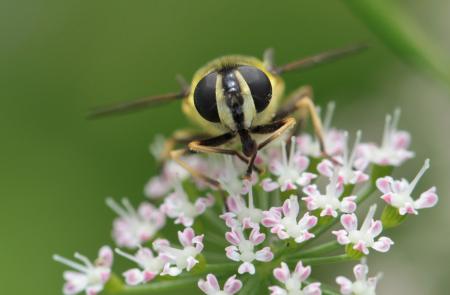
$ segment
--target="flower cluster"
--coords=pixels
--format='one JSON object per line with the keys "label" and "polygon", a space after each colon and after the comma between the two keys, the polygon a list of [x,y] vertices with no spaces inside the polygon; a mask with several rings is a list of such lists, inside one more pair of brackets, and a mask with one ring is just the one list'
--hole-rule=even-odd
{"label": "flower cluster", "polygon": [[[412,181],[394,179],[391,174],[393,169],[414,156],[409,147],[411,139],[409,133],[398,129],[400,111],[395,111],[393,116],[387,115],[381,144],[362,142],[362,132],[358,131],[354,136],[343,130],[330,127],[334,104],[329,104],[324,120],[324,136],[325,150],[321,152],[318,138],[308,134],[294,135],[286,140],[281,140],[260,151],[255,162],[261,175],[255,172],[249,177],[244,177],[245,163],[232,156],[209,157],[198,154],[184,156],[182,160],[200,175],[211,178],[220,185],[212,186],[194,177],[172,160],[163,161],[160,174],[150,179],[144,190],[148,200],[135,207],[125,198],[118,202],[109,197],[105,202],[117,215],[112,227],[112,237],[117,247],[114,252],[136,265],[122,273],[124,283],[111,272],[113,251],[107,246],[101,248],[98,259],[93,263],[80,254],[74,254],[81,264],[56,255],[53,259],[74,269],[64,273],[65,283],[63,293],[68,295],[83,292],[89,295],[97,294],[105,288],[112,292],[119,288],[123,294],[132,293],[138,284],[141,291],[173,290],[178,293],[185,287],[198,285],[199,291],[209,295],[229,295],[243,293],[281,295],[334,293],[333,287],[342,294],[375,294],[380,275],[367,278],[368,268],[365,257],[374,251],[387,253],[395,243],[383,234],[383,228],[396,228],[409,216],[418,214],[419,210],[436,206],[438,199],[435,186],[413,198],[416,185],[431,164],[428,159]],[[326,286],[310,276],[315,264],[361,260],[354,268],[355,282],[343,276],[337,276],[335,286]],[[377,217],[377,206],[372,204],[366,214],[359,206],[373,195],[384,200],[381,216]],[[150,148],[157,160],[161,160],[165,144],[160,140]],[[325,235],[330,239],[323,244],[309,245],[313,241],[322,241]],[[358,212],[365,214],[365,218],[358,223]],[[342,227],[330,231],[339,222]],[[172,284],[161,276],[170,276]]]}

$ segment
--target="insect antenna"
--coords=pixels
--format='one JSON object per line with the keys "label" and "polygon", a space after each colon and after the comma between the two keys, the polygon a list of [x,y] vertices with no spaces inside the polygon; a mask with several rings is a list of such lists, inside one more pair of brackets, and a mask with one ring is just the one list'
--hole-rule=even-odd
{"label": "insect antenna", "polygon": [[129,101],[121,102],[114,104],[95,108],[90,111],[87,116],[88,119],[95,119],[115,115],[123,114],[138,111],[148,107],[152,107],[160,104],[184,98],[184,97],[188,96],[190,91],[189,86],[185,80],[181,76],[177,76],[177,80],[181,87],[181,91],[146,97]]}
{"label": "insect antenna", "polygon": [[[282,66],[274,67],[272,71],[277,74],[281,74],[287,72],[295,70],[304,69],[310,68],[323,63],[333,61],[350,55],[359,53],[368,48],[367,44],[354,44],[349,46],[341,48],[331,50],[327,51],[308,57],[288,63]],[[270,58],[273,60],[273,57]]]}

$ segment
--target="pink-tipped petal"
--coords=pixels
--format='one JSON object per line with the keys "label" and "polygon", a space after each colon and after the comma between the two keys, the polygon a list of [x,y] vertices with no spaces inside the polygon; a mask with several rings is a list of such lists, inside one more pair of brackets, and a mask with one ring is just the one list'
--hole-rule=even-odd
{"label": "pink-tipped petal", "polygon": [[295,271],[300,281],[304,281],[310,276],[311,272],[311,267],[309,266],[304,267],[301,261],[299,261],[296,266]]}
{"label": "pink-tipped petal", "polygon": [[345,214],[341,216],[341,223],[347,232],[349,232],[357,229],[357,225],[358,223],[357,218],[355,214]]}
{"label": "pink-tipped petal", "polygon": [[269,192],[273,191],[278,188],[279,188],[279,184],[278,183],[273,181],[269,178],[267,178],[261,181],[261,185],[264,191]]}
{"label": "pink-tipped petal", "polygon": [[266,262],[267,262],[272,260],[274,256],[272,252],[271,251],[270,247],[264,247],[263,249],[256,252],[255,255],[255,259],[259,261]]}
{"label": "pink-tipped petal", "polygon": [[113,253],[112,249],[108,246],[104,246],[99,250],[99,254],[97,262],[98,265],[104,266],[110,268],[113,262]]}
{"label": "pink-tipped petal", "polygon": [[367,265],[363,264],[357,264],[354,268],[353,273],[354,271],[355,278],[360,281],[365,281],[368,273],[368,269]]}
{"label": "pink-tipped petal", "polygon": [[316,282],[308,285],[302,290],[304,295],[321,295],[322,293],[320,288],[321,284],[322,283]]}
{"label": "pink-tipped petal", "polygon": [[236,275],[234,275],[228,279],[225,283],[224,287],[224,291],[231,295],[235,294],[240,291],[240,290],[242,287],[242,283],[240,280],[236,279]]}
{"label": "pink-tipped petal", "polygon": [[372,221],[372,223],[369,229],[369,234],[370,234],[374,237],[378,236],[382,231],[383,228],[382,224],[383,223],[379,220],[375,221]]}
{"label": "pink-tipped petal", "polygon": [[377,251],[384,253],[387,252],[394,243],[390,238],[385,237],[381,237],[374,243],[375,244],[371,247]]}
{"label": "pink-tipped petal", "polygon": [[206,278],[207,283],[208,283],[211,288],[212,291],[220,291],[220,287],[216,277],[212,274],[208,274]]}
{"label": "pink-tipped petal", "polygon": [[342,276],[338,276],[336,279],[336,282],[339,286],[340,284],[340,290],[341,294],[346,295],[351,295],[352,293],[352,282],[347,278]]}
{"label": "pink-tipped petal", "polygon": [[282,262],[281,267],[273,269],[273,274],[276,279],[281,282],[284,283],[288,280],[290,276],[290,272],[288,267],[286,263]]}
{"label": "pink-tipped petal", "polygon": [[142,273],[139,269],[135,268],[133,269],[131,269],[123,273],[123,275],[125,279],[126,284],[133,286],[137,285],[143,282],[144,281],[144,277]]}
{"label": "pink-tipped petal", "polygon": [[248,273],[252,275],[255,274],[255,268],[253,264],[248,262],[245,262],[241,264],[238,269],[238,273],[241,274]]}
{"label": "pink-tipped petal", "polygon": [[419,199],[417,199],[414,203],[415,208],[418,209],[429,208],[433,207],[437,204],[438,200],[438,197],[436,193],[436,189],[437,188],[433,187],[428,190],[420,195]]}
{"label": "pink-tipped petal", "polygon": [[333,233],[337,238],[337,242],[342,245],[346,245],[350,243],[350,241],[348,237],[348,233],[344,230],[339,230],[337,231],[332,231],[332,235]]}
{"label": "pink-tipped petal", "polygon": [[387,194],[392,192],[391,188],[391,184],[393,181],[392,177],[387,176],[387,177],[380,178],[376,180],[376,184],[377,188],[384,194]]}

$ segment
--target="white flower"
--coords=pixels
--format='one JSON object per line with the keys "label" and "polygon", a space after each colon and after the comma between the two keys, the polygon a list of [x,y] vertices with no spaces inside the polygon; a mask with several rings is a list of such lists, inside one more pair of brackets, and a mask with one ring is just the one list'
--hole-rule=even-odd
{"label": "white flower", "polygon": [[309,211],[318,209],[322,209],[320,215],[321,216],[327,216],[338,217],[338,211],[345,213],[350,213],[356,210],[356,204],[355,202],[356,196],[350,196],[340,199],[343,192],[343,183],[338,181],[338,174],[334,173],[331,178],[329,183],[326,187],[326,191],[325,194],[321,194],[316,185],[310,185],[305,187],[303,191],[307,196],[302,198],[306,203]]}
{"label": "white flower", "polygon": [[190,201],[188,196],[182,187],[181,183],[178,181],[174,181],[175,191],[165,198],[164,202],[161,206],[161,211],[166,214],[170,218],[175,219],[175,224],[181,224],[187,227],[192,226],[195,218],[205,212],[208,207],[212,206],[214,202],[214,198],[211,194],[206,197],[200,197],[196,199],[194,204]]}
{"label": "white flower", "polygon": [[240,280],[236,279],[236,275],[231,276],[225,283],[223,291],[221,290],[216,277],[212,274],[207,274],[206,281],[201,278],[198,282],[198,286],[205,294],[210,295],[232,295],[237,293],[242,287],[242,283]]}
{"label": "white flower", "polygon": [[381,221],[373,219],[376,209],[376,205],[372,205],[360,229],[357,229],[358,223],[357,218],[355,214],[345,214],[341,216],[341,223],[345,229],[331,232],[337,237],[338,243],[342,245],[352,244],[354,249],[366,255],[369,254],[369,248],[372,248],[377,251],[382,252],[389,252],[390,246],[395,243],[388,237],[380,237],[375,242],[375,238],[381,234],[383,227]]}
{"label": "white flower", "polygon": [[[335,106],[334,102],[330,102],[327,106],[327,110],[323,122],[323,136],[326,154],[330,156],[334,156],[342,154],[344,148],[345,142],[344,131],[336,129],[331,127],[331,122]],[[322,155],[319,142],[316,137],[314,137],[309,134],[303,134],[297,137],[297,142],[299,149],[302,154],[316,158],[320,158]],[[320,111],[319,107],[317,111]]]}
{"label": "white flower", "polygon": [[296,266],[295,270],[291,273],[286,263],[282,262],[280,267],[274,269],[273,274],[276,279],[280,282],[284,284],[284,288],[277,286],[273,286],[269,287],[270,292],[271,290],[271,295],[321,295],[320,283],[317,282],[308,284],[309,285],[304,286],[305,281],[307,280],[311,273],[311,266],[304,267],[301,261],[299,261]]}
{"label": "white flower", "polygon": [[245,168],[233,162],[233,157],[229,156],[223,156],[223,162],[214,163],[218,166],[217,169],[217,181],[220,183],[221,189],[225,190],[230,196],[238,197],[238,196],[247,194],[251,188],[258,180],[257,174],[253,172],[251,175],[250,180],[244,179],[241,173]]}
{"label": "white flower", "polygon": [[292,195],[290,198],[285,201],[282,207],[276,207],[272,208],[268,211],[263,212],[264,216],[262,223],[265,226],[271,228],[271,232],[277,234],[280,239],[284,239],[293,238],[298,244],[314,237],[314,234],[310,233],[308,230],[315,226],[317,222],[317,217],[313,216],[310,216],[308,212],[306,213],[297,221],[300,209],[297,196]]}
{"label": "white flower", "polygon": [[366,181],[370,177],[363,172],[367,166],[368,162],[362,157],[357,157],[357,148],[359,144],[361,137],[361,132],[358,130],[353,148],[353,149],[349,155],[348,138],[348,134],[349,133],[345,132],[345,143],[342,156],[336,156],[335,159],[340,165],[336,165],[331,161],[327,159],[322,160],[317,167],[317,169],[321,174],[331,178],[335,169],[339,175],[339,180],[346,184],[355,184],[360,183]]}
{"label": "white flower", "polygon": [[204,235],[195,236],[195,233],[192,228],[185,228],[183,232],[179,231],[178,236],[179,241],[183,248],[181,249],[171,247],[169,241],[162,239],[156,240],[153,244],[156,251],[158,251],[160,256],[165,262],[161,275],[178,276],[185,269],[189,271],[199,262],[196,258],[201,252],[203,249],[203,239]]}
{"label": "white flower", "polygon": [[428,158],[421,169],[411,183],[404,179],[400,180],[395,180],[389,176],[378,179],[376,182],[378,189],[384,194],[381,198],[387,203],[392,206],[399,209],[399,215],[412,214],[418,214],[417,209],[429,208],[435,206],[438,200],[435,186],[422,193],[418,199],[414,200],[411,196],[412,193],[419,180],[430,166]]}
{"label": "white flower", "polygon": [[365,259],[362,259],[361,264],[357,264],[354,268],[354,275],[357,280],[353,282],[347,278],[343,276],[337,276],[336,281],[340,286],[340,291],[342,295],[376,295],[376,286],[378,281],[382,276],[380,273],[374,277],[367,278],[368,268]]}
{"label": "white flower", "polygon": [[135,255],[131,255],[119,249],[116,249],[116,253],[138,264],[141,269],[137,268],[133,268],[123,273],[125,280],[128,285],[136,285],[148,282],[154,279],[162,270],[166,261],[159,256],[154,257],[152,250],[148,248],[141,247]]}
{"label": "white flower", "polygon": [[[190,177],[190,173],[173,160],[166,160],[163,165],[162,170],[160,175],[152,177],[145,186],[144,193],[148,198],[153,199],[160,198],[164,196],[175,189],[174,184],[178,181],[183,181]],[[206,171],[206,165],[205,160],[195,155],[191,155],[182,158],[188,165],[200,171]]]}
{"label": "white flower", "polygon": [[128,199],[122,199],[123,208],[111,198],[107,198],[106,203],[119,217],[114,220],[113,227],[113,237],[117,245],[121,247],[136,248],[143,243],[153,238],[156,233],[165,225],[165,215],[151,204],[146,202],[141,203],[137,211],[133,208]]}
{"label": "white flower", "polygon": [[274,181],[270,178],[266,178],[261,183],[264,190],[269,192],[279,188],[281,191],[294,190],[298,188],[298,186],[304,186],[309,184],[316,176],[316,174],[305,172],[309,164],[309,159],[306,157],[301,155],[296,149],[296,142],[295,137],[291,137],[291,143],[289,157],[286,152],[286,144],[283,140],[281,143],[281,157],[271,158],[269,164],[269,171],[276,176],[278,180]]}
{"label": "white flower", "polygon": [[253,192],[251,188],[248,193],[248,207],[245,201],[242,196],[229,196],[227,199],[227,207],[229,211],[221,215],[220,217],[225,220],[227,226],[231,228],[240,225],[244,225],[244,228],[252,227],[260,223],[263,216],[262,210],[254,207]]}
{"label": "white flower", "polygon": [[62,292],[66,295],[73,295],[84,291],[88,295],[95,295],[102,291],[106,282],[109,280],[113,258],[112,250],[107,246],[103,246],[99,251],[99,255],[94,265],[88,258],[78,253],[75,253],[74,257],[82,262],[81,264],[57,255],[52,256],[54,260],[70,267],[77,271],[64,271],[64,277],[66,281]]}
{"label": "white flower", "polygon": [[[169,141],[165,139],[163,135],[157,135],[149,148],[150,152],[157,161],[163,163],[160,175],[152,177],[147,183],[144,188],[144,194],[151,199],[161,198],[174,189],[174,184],[177,180],[181,182],[189,178],[190,176],[189,172],[184,168],[174,161],[168,158],[168,155],[164,154],[169,151],[167,144]],[[188,155],[181,158],[188,164],[188,165],[200,171],[206,171],[208,167],[206,161],[202,158],[196,155]],[[196,183],[202,187],[203,183]]]}
{"label": "white flower", "polygon": [[380,165],[385,165],[400,166],[405,161],[413,157],[414,157],[414,152],[408,150],[410,143],[410,137],[409,133],[405,131],[397,130],[397,127],[400,116],[400,109],[396,109],[393,118],[389,115],[386,116],[385,125],[381,147],[374,144],[364,144],[360,145],[360,152],[364,154],[370,162]]}
{"label": "white flower", "polygon": [[238,272],[240,274],[248,273],[252,275],[255,273],[255,267],[252,262],[256,260],[266,262],[271,261],[273,257],[270,247],[265,247],[259,251],[255,251],[255,247],[261,244],[265,239],[265,234],[260,233],[258,225],[252,229],[248,239],[246,239],[242,228],[238,227],[231,229],[231,231],[226,233],[225,237],[232,245],[225,248],[226,256],[233,261],[242,261],[242,263],[239,267]]}

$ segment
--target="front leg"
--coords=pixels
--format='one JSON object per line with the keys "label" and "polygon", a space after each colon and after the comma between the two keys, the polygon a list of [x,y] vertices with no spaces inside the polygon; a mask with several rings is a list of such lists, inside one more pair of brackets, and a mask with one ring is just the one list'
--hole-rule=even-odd
{"label": "front leg", "polygon": [[279,110],[275,116],[274,120],[278,120],[284,118],[285,116],[292,115],[295,113],[298,113],[299,127],[303,127],[304,123],[309,115],[311,119],[315,134],[317,136],[322,154],[326,155],[326,153],[322,123],[312,99],[312,89],[308,86],[304,86],[295,91],[291,97],[288,100]]}

